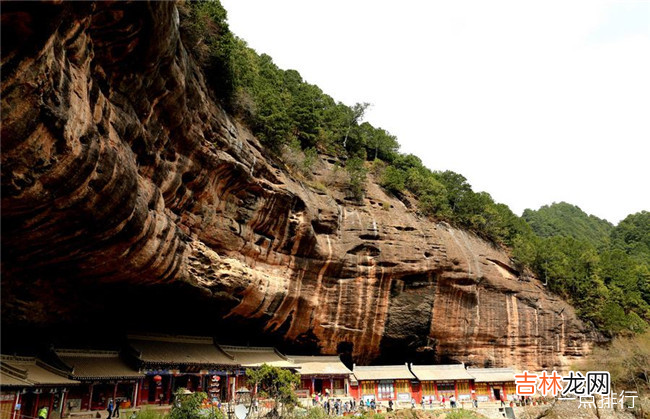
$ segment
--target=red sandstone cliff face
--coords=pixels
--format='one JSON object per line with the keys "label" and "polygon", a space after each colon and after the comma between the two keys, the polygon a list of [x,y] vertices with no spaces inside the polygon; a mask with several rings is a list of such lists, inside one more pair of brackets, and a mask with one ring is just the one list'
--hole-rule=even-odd
{"label": "red sandstone cliff face", "polygon": [[[546,291],[539,281],[518,275],[504,251],[464,231],[425,220],[370,182],[364,205],[351,204],[335,188],[323,193],[293,179],[266,157],[262,147],[245,128],[238,125],[211,99],[201,73],[187,53],[179,35],[179,15],[173,3],[3,4],[2,31],[2,313],[5,324],[53,324],[77,321],[91,307],[103,308],[102,290],[121,285],[131,295],[178,286],[195,293],[184,297],[183,307],[210,307],[212,315],[197,319],[208,332],[213,322],[247,326],[241,333],[272,336],[288,344],[315,345],[326,354],[348,349],[359,363],[406,352],[440,360],[452,359],[478,365],[487,363],[532,368],[562,366],[589,350],[590,333],[568,305]],[[331,176],[334,166],[325,160],[314,170],[317,180]]]}

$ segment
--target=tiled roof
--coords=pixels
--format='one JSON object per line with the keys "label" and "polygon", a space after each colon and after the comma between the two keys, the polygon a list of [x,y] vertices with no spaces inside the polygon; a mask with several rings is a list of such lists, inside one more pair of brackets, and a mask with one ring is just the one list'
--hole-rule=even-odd
{"label": "tiled roof", "polygon": [[66,372],[56,369],[33,357],[23,357],[2,355],[0,358],[1,369],[4,383],[4,377],[8,376],[13,379],[7,381],[8,385],[17,385],[21,381],[31,384],[40,385],[70,385],[77,384],[80,382],[66,378]]}
{"label": "tiled roof", "polygon": [[60,360],[72,369],[72,374],[73,378],[83,380],[95,379],[118,378],[138,378],[145,375],[128,366],[120,357],[118,352],[114,351],[67,350],[57,350],[56,353]]}
{"label": "tiled roof", "polygon": [[513,369],[509,368],[468,368],[467,372],[474,378],[475,382],[504,382],[515,381],[514,375],[515,373]]}
{"label": "tiled roof", "polygon": [[238,362],[230,355],[221,350],[218,346],[214,344],[212,338],[200,337],[174,336],[167,336],[131,335],[128,337],[130,346],[137,352],[136,357],[146,364],[184,364],[209,365],[238,365]]}
{"label": "tiled roof", "polygon": [[364,380],[382,380],[409,379],[407,380],[415,379],[415,377],[409,370],[406,364],[400,365],[370,366],[360,366],[354,365],[353,369],[353,373],[357,380],[361,381]]}
{"label": "tiled roof", "polygon": [[278,352],[274,347],[250,347],[223,345],[220,345],[221,349],[225,352],[233,356],[236,362],[244,367],[258,367],[263,364],[283,368],[297,368],[297,366],[283,355]]}
{"label": "tiled roof", "polygon": [[13,375],[3,372],[5,371],[0,371],[0,386],[5,387],[29,387],[33,385],[27,381]]}
{"label": "tiled roof", "polygon": [[473,378],[466,370],[463,364],[455,364],[451,365],[411,365],[411,372],[421,381],[426,381],[459,380],[472,380]]}
{"label": "tiled roof", "polygon": [[351,372],[340,360],[339,356],[295,356],[289,355],[286,357],[300,368],[300,373],[302,376],[311,375],[349,375]]}

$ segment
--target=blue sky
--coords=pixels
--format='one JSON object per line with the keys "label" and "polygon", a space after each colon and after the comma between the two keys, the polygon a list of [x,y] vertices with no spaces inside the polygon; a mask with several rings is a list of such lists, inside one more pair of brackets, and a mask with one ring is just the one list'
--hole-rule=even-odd
{"label": "blue sky", "polygon": [[475,189],[489,192],[495,200],[508,204],[516,212],[563,200],[577,205],[587,212],[616,223],[630,213],[650,209],[648,146],[650,139],[650,1],[523,1],[399,2],[379,0],[329,1],[279,0],[221,0],[228,11],[231,30],[259,52],[268,53],[281,68],[298,70],[306,81],[319,85],[324,91],[343,103],[371,102],[366,120],[397,135],[404,151],[416,154],[433,170],[453,170],[466,176]]}

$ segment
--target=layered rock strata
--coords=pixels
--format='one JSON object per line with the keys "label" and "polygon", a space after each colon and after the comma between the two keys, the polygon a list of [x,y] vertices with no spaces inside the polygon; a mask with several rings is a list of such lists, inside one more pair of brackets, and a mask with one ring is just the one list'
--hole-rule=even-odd
{"label": "layered rock strata", "polygon": [[360,363],[409,354],[435,360],[455,360],[477,365],[505,365],[530,368],[562,367],[588,350],[592,334],[576,317],[572,308],[549,292],[536,280],[519,274],[505,251],[463,230],[421,218],[414,211],[370,182],[363,205],[349,201],[337,187],[335,162],[324,160],[314,170],[314,181],[330,184],[325,192],[291,177],[286,169],[273,162],[256,139],[216,104],[179,33],[179,13],[174,3],[111,2],[107,3],[7,3],[2,10],[2,313],[5,325],[73,323],[106,305],[101,290],[116,286],[145,299],[149,289],[160,294],[182,288],[186,290],[184,306],[210,307],[214,316],[192,317],[208,333],[216,332],[214,324],[249,325],[246,333],[273,338],[287,345],[310,345],[324,353],[348,352]]}

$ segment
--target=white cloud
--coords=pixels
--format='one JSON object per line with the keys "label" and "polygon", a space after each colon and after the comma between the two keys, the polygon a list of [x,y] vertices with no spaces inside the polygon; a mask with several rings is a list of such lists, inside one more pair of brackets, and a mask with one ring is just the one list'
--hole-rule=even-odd
{"label": "white cloud", "polygon": [[584,210],[616,223],[630,212],[650,208],[650,166],[646,146],[650,137],[650,16],[637,17],[649,9],[647,2],[564,1],[534,2],[509,1],[413,2],[361,1],[307,1],[221,0],[229,13],[230,28],[259,52],[269,53],[280,67],[297,69],[307,81],[319,85],[325,92],[346,103],[366,101],[373,103],[366,119],[398,136],[404,151],[419,155],[431,169],[450,169],[464,174],[476,190],[485,190],[520,214],[523,209],[563,200],[579,205]]}

